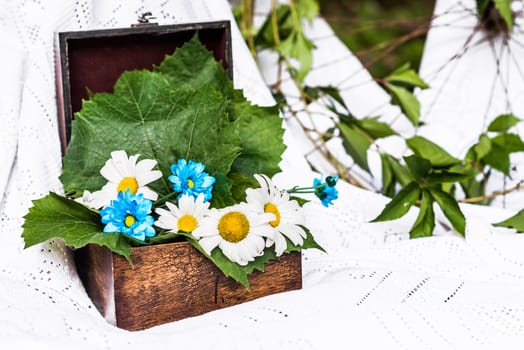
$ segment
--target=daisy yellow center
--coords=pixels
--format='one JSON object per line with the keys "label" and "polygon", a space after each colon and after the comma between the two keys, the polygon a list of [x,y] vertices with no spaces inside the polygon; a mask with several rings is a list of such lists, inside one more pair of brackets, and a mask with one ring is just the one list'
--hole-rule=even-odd
{"label": "daisy yellow center", "polygon": [[243,214],[239,212],[230,212],[221,217],[218,224],[218,230],[221,237],[225,240],[229,242],[236,243],[243,240],[248,234],[250,226],[247,217]]}
{"label": "daisy yellow center", "polygon": [[190,232],[194,231],[197,226],[198,223],[195,217],[191,215],[185,214],[179,218],[177,223],[178,227],[178,230],[186,232]]}
{"label": "daisy yellow center", "polygon": [[280,217],[281,219],[280,213],[277,207],[277,206],[272,203],[266,203],[264,206],[264,212],[269,213],[271,213],[275,215],[275,220],[269,222],[272,227],[277,227],[280,223]]}
{"label": "daisy yellow center", "polygon": [[187,186],[190,188],[194,188],[194,182],[190,179],[188,179],[187,182]]}
{"label": "daisy yellow center", "polygon": [[124,192],[129,189],[130,194],[136,194],[138,190],[138,183],[135,177],[124,177],[120,182],[117,187],[117,192]]}
{"label": "daisy yellow center", "polygon": [[127,226],[125,227],[130,227],[136,222],[136,218],[135,217],[131,215],[127,215],[125,218],[124,223]]}

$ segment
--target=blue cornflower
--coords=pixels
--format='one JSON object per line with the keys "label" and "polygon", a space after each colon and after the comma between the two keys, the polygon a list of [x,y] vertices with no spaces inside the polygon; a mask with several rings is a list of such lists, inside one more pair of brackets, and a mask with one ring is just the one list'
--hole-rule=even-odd
{"label": "blue cornflower", "polygon": [[212,192],[213,186],[216,180],[215,178],[204,171],[205,167],[202,163],[189,160],[189,163],[184,159],[179,159],[176,164],[171,165],[171,171],[174,175],[169,176],[168,180],[173,183],[173,190],[179,194],[178,199],[184,194],[197,198],[200,193],[204,194],[204,199],[207,203],[212,197]]}
{"label": "blue cornflower", "polygon": [[338,176],[328,176],[324,183],[319,179],[314,179],[313,186],[315,190],[315,194],[322,202],[323,206],[328,207],[332,202],[338,198],[338,191],[335,187],[338,180]]}
{"label": "blue cornflower", "polygon": [[147,199],[143,198],[143,194],[131,194],[128,188],[125,193],[120,191],[116,200],[112,200],[110,205],[101,210],[102,223],[107,224],[104,228],[104,233],[112,233],[119,232],[144,242],[146,237],[153,237],[156,233],[153,227],[154,221],[152,216],[147,214],[151,213],[152,201]]}

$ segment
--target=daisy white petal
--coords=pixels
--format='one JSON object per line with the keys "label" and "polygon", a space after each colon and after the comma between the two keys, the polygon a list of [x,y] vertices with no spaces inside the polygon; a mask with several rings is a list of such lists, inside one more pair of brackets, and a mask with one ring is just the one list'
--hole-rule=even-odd
{"label": "daisy white petal", "polygon": [[275,252],[278,257],[286,250],[287,246],[286,237],[291,240],[293,244],[299,246],[303,244],[303,240],[307,236],[305,231],[299,226],[304,224],[304,219],[299,204],[294,200],[290,200],[287,192],[278,189],[266,175],[255,175],[256,180],[260,183],[260,188],[246,190],[246,197],[247,203],[254,207],[259,211],[273,214],[274,219],[270,220],[270,234],[266,234],[267,239],[266,244],[268,246],[275,245]]}
{"label": "daisy white petal", "polygon": [[178,207],[171,203],[167,202],[166,205],[169,210],[159,208],[155,211],[160,215],[157,221],[157,226],[168,230],[175,233],[181,231],[189,233],[197,231],[204,220],[209,204],[208,202],[203,203],[203,200],[199,200],[187,195],[183,195],[179,201]]}
{"label": "daisy white petal", "polygon": [[[270,227],[269,220],[274,219],[274,215],[260,214],[255,213],[250,206],[245,203],[241,203],[233,206],[216,210],[210,211],[206,222],[201,230],[193,232],[193,234],[206,251],[210,253],[214,248],[218,247],[229,260],[243,266],[262,254],[265,244],[264,235]],[[202,230],[205,226],[206,231]]]}
{"label": "daisy white petal", "polygon": [[156,200],[158,196],[155,192],[148,188],[147,185],[161,177],[160,171],[151,169],[156,165],[156,161],[147,159],[137,162],[139,154],[128,157],[126,151],[120,150],[111,153],[111,158],[107,160],[105,164],[100,171],[103,177],[107,179],[108,183],[97,193],[96,203],[98,208],[108,205],[112,199],[116,199],[119,192],[124,192],[128,189],[131,194],[143,194],[143,197],[150,200]]}

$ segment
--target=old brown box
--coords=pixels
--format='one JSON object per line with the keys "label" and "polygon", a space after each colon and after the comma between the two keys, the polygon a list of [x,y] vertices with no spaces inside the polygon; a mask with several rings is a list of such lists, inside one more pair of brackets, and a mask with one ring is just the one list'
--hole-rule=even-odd
{"label": "old brown box", "polygon": [[[124,329],[138,330],[200,314],[272,294],[301,288],[301,255],[296,251],[266,265],[264,272],[257,271],[249,276],[250,291],[246,290],[242,285],[227,277],[211,262],[186,242],[132,248],[132,265],[123,258],[100,246],[90,245],[74,252],[79,274],[89,295],[100,312],[111,322]],[[147,26],[135,28],[60,33],[58,37],[57,72],[58,107],[60,119],[60,136],[64,153],[69,139],[72,115],[81,109],[82,99],[87,98],[87,89],[93,92],[111,92],[115,82],[123,71],[135,69],[150,69],[161,62],[166,54],[170,54],[188,40],[198,31],[200,40],[222,62],[232,78],[232,60],[230,26],[228,21],[166,26]]]}

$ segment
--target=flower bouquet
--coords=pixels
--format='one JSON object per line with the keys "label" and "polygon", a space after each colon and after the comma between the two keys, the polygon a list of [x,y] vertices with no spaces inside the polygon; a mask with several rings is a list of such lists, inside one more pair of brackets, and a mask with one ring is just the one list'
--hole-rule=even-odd
{"label": "flower bouquet", "polygon": [[52,193],[34,202],[25,218],[23,236],[26,248],[57,237],[73,248],[96,244],[124,257],[133,265],[138,264],[131,254],[132,248],[182,241],[188,242],[227,276],[249,289],[248,275],[255,270],[263,270],[266,263],[285,254],[307,248],[321,249],[304,223],[302,205],[307,202],[294,194],[314,193],[326,207],[337,197],[336,178],[314,179],[312,187],[281,190],[269,178],[280,170],[278,164],[284,149],[281,121],[276,107],[261,107],[250,104],[239,90],[235,90],[223,67],[201,43],[196,35],[151,71],[144,70],[124,72],[115,84],[113,93],[91,94],[73,120],[71,139],[64,159],[61,180],[65,190],[65,196]]}

